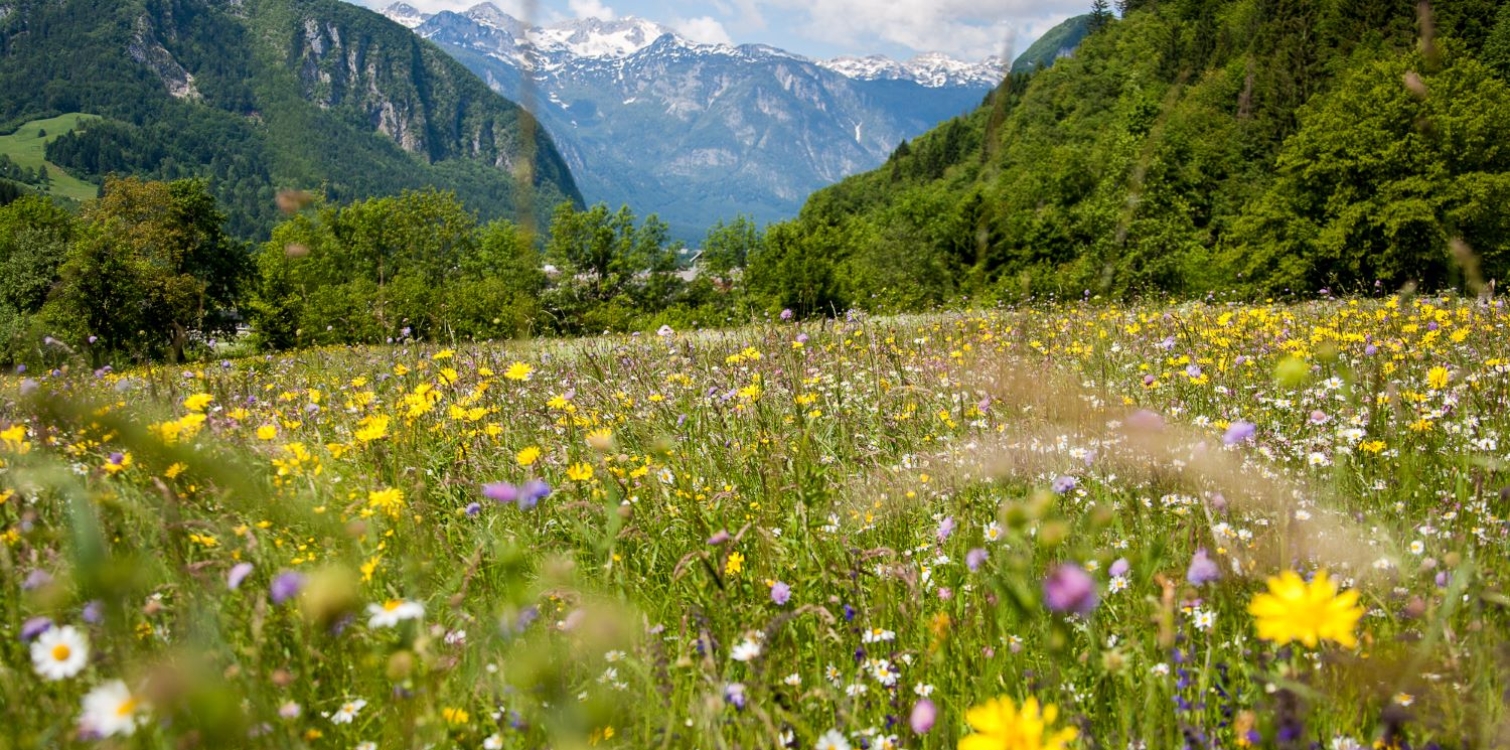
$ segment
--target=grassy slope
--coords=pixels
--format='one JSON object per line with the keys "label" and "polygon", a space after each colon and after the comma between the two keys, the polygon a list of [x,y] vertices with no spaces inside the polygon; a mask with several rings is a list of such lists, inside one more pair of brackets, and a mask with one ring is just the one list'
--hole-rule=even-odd
{"label": "grassy slope", "polygon": [[[22,125],[12,134],[0,136],[0,153],[7,156],[21,167],[35,169],[45,165],[51,178],[51,183],[45,191],[48,195],[82,201],[96,197],[98,186],[74,177],[61,167],[45,160],[46,145],[53,140],[73,130],[78,124],[92,116],[79,113],[70,113],[61,116],[31,121]],[[38,131],[45,131],[46,136],[39,138]]]}

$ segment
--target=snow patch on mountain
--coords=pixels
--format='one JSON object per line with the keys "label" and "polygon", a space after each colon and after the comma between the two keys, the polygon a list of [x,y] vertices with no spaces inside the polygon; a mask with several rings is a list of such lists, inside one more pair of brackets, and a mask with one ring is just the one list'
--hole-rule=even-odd
{"label": "snow patch on mountain", "polygon": [[396,2],[379,11],[386,17],[408,28],[413,29],[421,25],[430,18],[432,14],[422,12],[416,8],[403,2]]}

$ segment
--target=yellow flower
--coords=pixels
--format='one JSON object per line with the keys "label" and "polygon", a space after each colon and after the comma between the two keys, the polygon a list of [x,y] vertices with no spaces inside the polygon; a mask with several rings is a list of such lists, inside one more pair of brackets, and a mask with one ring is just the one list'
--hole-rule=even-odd
{"label": "yellow flower", "polygon": [[600,451],[609,451],[613,446],[613,435],[611,430],[607,428],[601,428],[589,432],[586,437],[586,441],[590,447]]}
{"label": "yellow flower", "polygon": [[168,467],[164,472],[164,476],[169,479],[174,479],[188,469],[187,465],[181,462],[175,462]]}
{"label": "yellow flower", "polygon": [[371,415],[359,421],[360,428],[354,432],[354,437],[361,442],[370,442],[386,437],[390,419],[387,415]]}
{"label": "yellow flower", "polygon": [[745,559],[741,552],[735,551],[730,554],[725,563],[725,576],[731,576],[738,575],[743,570],[743,563]]}
{"label": "yellow flower", "polygon": [[593,466],[582,461],[567,468],[567,478],[573,481],[583,482],[591,480],[594,474]]}
{"label": "yellow flower", "polygon": [[1051,704],[1040,707],[1036,698],[1031,697],[1025,700],[1019,710],[1010,697],[1002,697],[971,708],[965,718],[975,733],[963,737],[958,744],[958,750],[1064,750],[1079,734],[1073,726],[1057,730],[1050,729],[1058,714],[1057,707]]}
{"label": "yellow flower", "polygon": [[123,471],[130,467],[132,463],[131,455],[127,452],[112,454],[102,467],[107,473],[113,475]]}
{"label": "yellow flower", "polygon": [[515,362],[506,369],[504,376],[507,380],[524,381],[531,379],[534,370],[532,366],[522,362]]}
{"label": "yellow flower", "polygon": [[533,465],[539,458],[541,454],[541,448],[531,445],[520,450],[516,455],[516,461],[522,467],[527,467]]}
{"label": "yellow flower", "polygon": [[1427,373],[1427,383],[1429,388],[1433,390],[1441,390],[1447,386],[1451,377],[1449,370],[1445,367],[1441,366],[1435,366]]}
{"label": "yellow flower", "polygon": [[465,710],[458,708],[445,708],[442,712],[443,718],[449,723],[453,725],[462,725],[467,723],[470,717]]}
{"label": "yellow flower", "polygon": [[256,435],[259,440],[270,441],[276,438],[277,434],[277,426],[270,424],[266,424],[257,428]]}
{"label": "yellow flower", "polygon": [[381,562],[381,555],[374,555],[362,564],[360,567],[363,582],[370,582],[374,573]]}
{"label": "yellow flower", "polygon": [[439,361],[453,358],[455,354],[454,349],[444,349],[432,355],[431,359],[435,361]]}
{"label": "yellow flower", "polygon": [[369,492],[368,503],[369,507],[383,511],[391,517],[397,518],[402,510],[404,497],[402,490],[395,488],[382,489]]}
{"label": "yellow flower", "polygon": [[1314,648],[1323,640],[1333,641],[1345,647],[1356,647],[1357,641],[1354,631],[1364,611],[1358,604],[1358,594],[1355,589],[1339,593],[1336,583],[1323,571],[1318,572],[1309,585],[1294,571],[1284,571],[1277,577],[1267,578],[1268,591],[1255,595],[1247,610],[1255,619],[1259,638],[1282,645],[1297,641]]}
{"label": "yellow flower", "polygon": [[0,432],[0,445],[7,451],[19,454],[29,453],[32,444],[26,440],[27,434],[27,428],[23,425],[17,424]]}
{"label": "yellow flower", "polygon": [[214,399],[212,395],[205,393],[196,393],[186,398],[183,402],[183,406],[190,411],[200,412],[205,410]]}

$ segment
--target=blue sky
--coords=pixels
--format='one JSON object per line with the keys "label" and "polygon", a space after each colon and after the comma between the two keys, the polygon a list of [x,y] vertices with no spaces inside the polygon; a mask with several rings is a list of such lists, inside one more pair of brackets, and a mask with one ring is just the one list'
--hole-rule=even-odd
{"label": "blue sky", "polygon": [[[904,59],[919,53],[935,51],[971,61],[994,55],[1014,55],[1060,21],[1090,9],[1090,0],[529,0],[492,0],[503,12],[540,24],[577,17],[614,17],[635,16],[662,23],[695,40],[705,42],[764,43],[811,57],[881,54]],[[482,0],[405,0],[411,5],[427,12],[464,9]],[[355,0],[358,4],[380,8],[393,0]]]}

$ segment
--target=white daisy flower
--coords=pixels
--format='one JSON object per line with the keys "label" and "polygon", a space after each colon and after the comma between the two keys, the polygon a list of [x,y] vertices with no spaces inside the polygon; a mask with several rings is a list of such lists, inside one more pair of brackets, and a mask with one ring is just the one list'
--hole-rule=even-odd
{"label": "white daisy flower", "polygon": [[389,600],[381,604],[369,604],[367,610],[370,615],[369,626],[373,628],[388,627],[393,627],[403,620],[421,618],[425,612],[422,603],[404,600]]}
{"label": "white daisy flower", "polygon": [[851,750],[851,746],[845,736],[837,730],[831,729],[820,737],[815,746],[817,750]]}
{"label": "white daisy flower", "polygon": [[502,750],[504,745],[502,735],[495,733],[486,738],[483,743],[484,750]]}
{"label": "white daisy flower", "polygon": [[145,722],[145,716],[141,715],[142,704],[139,698],[133,695],[122,680],[117,679],[102,683],[84,696],[82,703],[82,715],[79,722],[82,729],[102,737],[117,735],[131,735],[139,725]]}
{"label": "white daisy flower", "polygon": [[745,639],[735,646],[731,652],[731,658],[737,661],[744,662],[748,662],[759,656],[761,652],[761,646],[759,642],[753,639]]}
{"label": "white daisy flower", "polygon": [[337,711],[328,715],[333,724],[347,724],[352,723],[359,712],[368,703],[363,699],[358,698],[343,703]]}
{"label": "white daisy flower", "polygon": [[46,680],[59,680],[75,676],[87,666],[89,649],[87,638],[73,626],[51,627],[37,637],[31,644],[31,656],[35,671]]}

